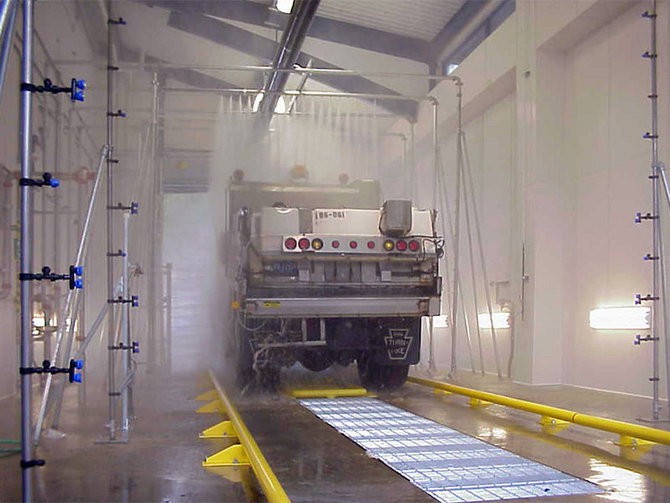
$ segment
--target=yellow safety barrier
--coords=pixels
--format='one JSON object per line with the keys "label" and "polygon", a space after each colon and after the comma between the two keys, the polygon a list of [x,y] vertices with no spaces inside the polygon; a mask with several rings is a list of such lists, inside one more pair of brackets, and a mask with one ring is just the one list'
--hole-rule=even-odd
{"label": "yellow safety barrier", "polygon": [[416,377],[408,377],[409,381],[425,386],[466,396],[483,401],[501,405],[533,413],[548,418],[572,423],[617,434],[620,434],[620,445],[638,445],[643,441],[670,445],[670,432],[645,426],[580,413],[572,411],[496,394],[463,387],[438,381]]}
{"label": "yellow safety barrier", "polygon": [[350,397],[354,397],[371,396],[365,388],[314,388],[312,389],[296,389],[290,391],[290,395],[294,398],[327,398]]}
{"label": "yellow safety barrier", "polygon": [[223,464],[233,463],[242,465],[246,463],[250,464],[269,503],[290,503],[290,500],[275,475],[243,421],[222,387],[210,370],[209,376],[216,390],[220,409],[228,416],[228,420],[207,430],[202,433],[218,434],[222,436],[237,436],[241,445],[232,446],[207,458],[203,465],[208,466],[216,466],[217,460],[221,460]]}

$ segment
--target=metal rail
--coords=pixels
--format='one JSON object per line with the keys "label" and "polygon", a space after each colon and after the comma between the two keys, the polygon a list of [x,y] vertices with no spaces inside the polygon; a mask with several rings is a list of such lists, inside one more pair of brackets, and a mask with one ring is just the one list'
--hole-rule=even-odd
{"label": "metal rail", "polygon": [[290,501],[278,480],[240,416],[236,409],[226,394],[224,389],[210,370],[208,374],[216,390],[221,405],[233,426],[240,443],[245,450],[252,468],[269,503],[284,503]]}
{"label": "metal rail", "polygon": [[[568,422],[587,427],[618,434],[622,437],[622,445],[636,439],[662,444],[670,445],[670,431],[662,430],[645,426],[590,415],[519,399],[463,387],[438,381],[416,377],[409,377],[409,381],[414,383],[492,403],[501,405],[536,414],[552,419]],[[636,441],[631,443],[636,446]]]}

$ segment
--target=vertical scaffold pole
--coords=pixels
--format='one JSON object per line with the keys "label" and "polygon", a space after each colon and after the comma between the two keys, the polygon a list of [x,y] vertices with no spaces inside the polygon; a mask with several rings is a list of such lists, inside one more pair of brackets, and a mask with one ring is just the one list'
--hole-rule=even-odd
{"label": "vertical scaffold pole", "polygon": [[[23,502],[33,501],[32,484],[33,450],[32,439],[31,374],[20,374],[21,390],[21,457]],[[20,188],[20,270],[22,274],[29,274],[32,270],[31,187],[22,184]],[[20,364],[23,369],[31,367],[31,338],[32,324],[31,281],[20,281],[21,332]],[[28,89],[21,89],[21,178],[28,178],[31,174],[30,160],[32,133],[31,129],[32,95]],[[32,83],[33,0],[23,0],[23,49],[21,69],[21,78],[24,83]]]}
{"label": "vertical scaffold pole", "polygon": [[638,294],[636,298],[637,305],[644,301],[652,301],[651,336],[637,339],[652,342],[652,376],[650,380],[652,384],[652,414],[651,421],[658,421],[660,412],[659,381],[660,344],[661,326],[664,332],[668,329],[662,322],[662,316],[666,312],[665,283],[663,276],[663,252],[660,204],[660,186],[662,173],[658,152],[658,96],[657,85],[658,81],[657,70],[657,21],[656,0],[652,0],[650,10],[643,13],[643,17],[650,21],[650,49],[642,55],[650,61],[651,91],[649,95],[651,106],[651,132],[645,133],[644,138],[650,140],[652,157],[650,178],[652,182],[652,214],[647,216],[652,222],[652,253],[647,255],[643,258],[652,262],[653,266],[652,294],[643,298]]}
{"label": "vertical scaffold pole", "polygon": [[114,119],[113,115],[114,107],[114,75],[117,68],[114,61],[113,40],[112,1],[108,0],[107,5],[108,24],[107,57],[107,121],[106,142],[108,146],[107,157],[107,212],[106,216],[107,238],[107,285],[109,309],[107,314],[108,356],[108,393],[109,439],[113,442],[116,438],[116,418],[115,351],[115,336],[116,329],[114,296],[115,282],[114,260],[117,255],[114,249],[114,212],[112,208],[114,204],[114,179],[113,175],[115,159],[114,158]]}

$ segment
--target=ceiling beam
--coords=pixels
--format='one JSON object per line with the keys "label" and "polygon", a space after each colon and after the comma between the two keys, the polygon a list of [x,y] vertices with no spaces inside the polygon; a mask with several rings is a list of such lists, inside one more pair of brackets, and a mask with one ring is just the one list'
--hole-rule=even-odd
{"label": "ceiling beam", "polygon": [[501,0],[467,0],[459,10],[433,39],[430,43],[429,55],[432,63],[437,64],[443,59],[445,55],[453,50],[455,46],[460,45],[459,40],[467,38],[470,34],[478,29],[501,5]]}
{"label": "ceiling beam", "polygon": [[[218,44],[226,46],[266,62],[272,61],[277,44],[271,40],[238,27],[200,14],[189,14],[174,11],[169,15],[168,26],[209,40]],[[401,96],[398,92],[359,76],[343,76],[316,74],[310,78],[346,93],[385,94],[396,96]],[[413,121],[416,117],[418,105],[413,101],[390,100],[383,100],[379,99],[379,106],[397,115],[403,116]],[[302,51],[296,63],[304,67],[312,58],[312,65],[317,68],[341,69],[341,67]]]}
{"label": "ceiling beam", "polygon": [[[312,22],[308,37],[397,57],[426,63],[430,61],[430,43],[417,38],[399,35],[346,22],[321,17],[317,15]],[[259,3],[242,0],[229,0],[216,2],[199,0],[136,0],[151,6],[155,6],[191,14],[200,14],[247,23],[253,25],[281,29],[285,28],[289,15],[270,10],[267,6]]]}

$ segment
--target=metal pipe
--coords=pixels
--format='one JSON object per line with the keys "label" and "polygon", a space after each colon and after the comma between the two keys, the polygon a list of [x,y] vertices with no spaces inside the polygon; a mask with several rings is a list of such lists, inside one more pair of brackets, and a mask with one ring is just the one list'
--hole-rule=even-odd
{"label": "metal pipe", "polygon": [[289,73],[275,71],[279,69],[292,69],[299,56],[309,28],[320,4],[320,0],[297,0],[293,8],[272,64],[273,69],[264,88],[258,111],[271,117],[274,112],[278,100],[289,78]]}
{"label": "metal pipe", "polygon": [[[20,378],[21,390],[21,451],[22,473],[22,497],[24,502],[33,501],[32,484],[32,469],[25,464],[33,461],[32,434],[31,380],[30,374],[21,374]],[[32,273],[32,249],[31,192],[34,188],[27,186],[20,186],[20,271],[25,274]],[[30,281],[20,281],[21,333],[20,362],[22,368],[29,368],[31,363],[32,299]],[[20,93],[21,131],[21,178],[29,178],[31,174],[31,164],[32,130],[31,125],[32,103],[32,93],[24,88]],[[33,0],[23,0],[23,48],[21,68],[21,82],[32,83],[33,31]]]}
{"label": "metal pipe", "polygon": [[453,237],[454,249],[454,262],[453,266],[454,270],[453,284],[451,346],[451,355],[450,374],[453,375],[457,369],[456,353],[457,349],[456,337],[457,333],[457,314],[458,300],[459,270],[460,222],[461,177],[463,158],[461,138],[463,134],[462,115],[462,84],[457,82],[458,88],[458,120],[457,143],[457,164],[456,187],[455,216]]}
{"label": "metal pipe", "polygon": [[0,39],[4,39],[5,35],[9,32],[8,28],[10,24],[12,13],[16,7],[16,0],[2,0],[2,2],[0,5]]}
{"label": "metal pipe", "polygon": [[172,272],[173,268],[172,263],[167,263],[165,267],[166,272],[165,309],[166,310],[165,317],[165,323],[166,331],[165,335],[166,341],[166,367],[168,372],[171,372],[172,354]]}
{"label": "metal pipe", "polygon": [[223,388],[210,370],[209,376],[217,392],[219,401],[233,426],[236,432],[241,445],[243,446],[252,467],[265,496],[270,503],[289,503],[289,499],[267,461],[234,406],[227,396]]}
{"label": "metal pipe", "polygon": [[[476,330],[481,367],[481,372],[483,376],[485,373],[485,368],[481,332],[481,326],[479,320],[479,304],[477,290],[477,286],[475,274],[475,263],[473,250],[473,246],[471,226],[467,187],[464,187],[463,195],[464,197],[465,219],[468,242],[468,253],[470,265],[470,271],[472,292],[474,305],[474,313],[476,325]],[[464,304],[464,300],[460,301]]]}
{"label": "metal pipe", "polygon": [[[355,93],[320,91],[296,91],[284,90],[282,94],[288,96],[301,96],[320,97],[343,98],[380,99],[421,102],[424,101],[438,101],[433,96],[413,96],[386,94],[364,93]],[[194,88],[164,87],[163,90],[167,92],[182,93],[208,93],[237,94],[254,96],[263,90],[259,89],[247,88]]]}
{"label": "metal pipe", "polygon": [[594,416],[505,396],[418,377],[409,377],[408,380],[417,384],[466,396],[488,402],[513,408],[559,420],[618,434],[622,436],[670,445],[670,432],[645,426]]}
{"label": "metal pipe", "polygon": [[15,0],[5,0],[6,3],[11,4],[7,27],[4,31],[2,27],[2,18],[0,18],[0,98],[0,102],[2,101],[6,72],[9,62],[11,47],[14,36],[16,15],[18,9],[18,5]]}
{"label": "metal pipe", "polygon": [[[666,327],[664,331],[665,362],[666,372],[666,389],[667,397],[670,397],[670,342],[667,329],[670,325],[670,313],[664,304],[663,315],[663,326]],[[658,172],[661,177],[665,196],[669,211],[670,211],[670,188],[665,170],[665,166],[660,162]],[[662,293],[664,300],[667,298],[667,287],[665,261],[665,251],[662,247],[661,252],[661,261],[662,269],[661,273],[662,283]],[[670,415],[670,410],[668,412]]]}
{"label": "metal pipe", "polygon": [[651,134],[650,138],[652,143],[652,212],[655,217],[652,221],[653,274],[652,285],[652,294],[655,304],[652,309],[652,321],[651,325],[652,341],[652,420],[658,420],[661,407],[659,393],[659,377],[661,310],[666,311],[666,299],[660,295],[660,281],[661,270],[660,263],[663,259],[661,252],[661,225],[659,185],[660,181],[658,147],[658,115],[657,64],[656,0],[652,0],[652,8],[648,13],[651,27],[650,34],[650,50],[649,54],[651,77],[651,91],[650,95],[651,107]]}
{"label": "metal pipe", "polygon": [[[129,299],[129,262],[128,258],[129,250],[128,246],[130,213],[126,211],[123,215],[123,254],[122,263],[123,299]],[[127,348],[131,347],[130,336],[130,328],[129,324],[130,308],[129,304],[123,304],[121,308],[121,339]],[[127,434],[130,428],[129,421],[129,391],[128,386],[122,386],[121,393],[122,408],[121,415],[121,428],[123,432]],[[122,372],[127,380],[131,369],[130,354],[130,350],[124,349],[122,356]]]}
{"label": "metal pipe", "polygon": [[464,193],[467,206],[467,195],[469,190],[473,210],[473,214],[479,252],[479,258],[481,263],[484,286],[488,312],[491,326],[491,336],[494,353],[496,368],[498,377],[502,378],[500,359],[495,328],[493,320],[491,295],[483,247],[483,243],[480,220],[476,204],[476,198],[474,188],[474,184],[471,167],[469,153],[465,139],[465,133],[461,137],[463,144],[464,160],[465,158],[464,169],[467,176],[464,186]]}
{"label": "metal pipe", "polygon": [[[107,239],[107,302],[111,304],[107,315],[108,347],[115,347],[115,311],[113,302],[114,296],[114,261],[115,257],[114,242],[114,209],[114,179],[113,174],[114,158],[114,117],[110,114],[114,114],[114,72],[115,64],[113,46],[113,26],[110,22],[112,1],[108,0],[107,7],[108,18],[107,23],[108,28],[107,47],[107,126],[106,141],[108,146],[107,167],[107,213],[106,217]],[[115,353],[114,349],[108,349],[108,391],[109,439],[113,441],[116,437],[116,426],[115,422],[116,414],[115,363]]]}
{"label": "metal pipe", "polygon": [[[288,68],[275,68],[265,65],[215,65],[163,63],[122,62],[123,71],[158,71],[162,69],[187,69],[194,70],[256,72],[267,73],[273,72],[284,73],[306,74],[344,76],[360,76],[406,78],[424,79],[434,81],[446,81],[461,82],[460,77],[453,75],[431,74],[421,74],[401,72],[359,71],[337,68],[304,68],[300,67]],[[104,68],[98,60],[83,61],[79,60],[58,60],[57,64],[64,66],[80,66]]]}
{"label": "metal pipe", "polygon": [[158,274],[156,256],[156,246],[158,226],[157,217],[158,208],[157,199],[158,183],[159,177],[157,156],[159,148],[159,140],[158,136],[159,122],[158,118],[159,112],[159,75],[154,72],[152,83],[153,88],[150,151],[149,167],[148,176],[150,177],[149,190],[150,233],[151,239],[149,245],[149,273],[147,298],[148,296],[148,322],[147,326],[148,334],[148,359],[152,366],[156,364],[157,349],[156,310],[156,279]]}
{"label": "metal pipe", "polygon": [[[445,210],[446,222],[443,218],[443,226],[442,224],[443,235],[453,240],[453,223],[450,214],[447,187],[443,172],[442,165],[439,172],[440,174],[439,180],[440,188],[440,207]],[[466,334],[466,339],[470,364],[473,373],[476,373],[476,369],[472,349],[472,337],[471,330],[466,311],[465,303],[461,301],[461,313],[463,317]],[[445,275],[444,284],[451,285],[449,270],[445,259]],[[482,375],[484,374],[483,354],[480,350],[480,364]],[[463,295],[460,280],[458,284],[459,295]],[[478,344],[481,351],[481,338],[478,331]],[[451,305],[448,295],[447,304]],[[448,233],[446,229],[445,222],[448,227]]]}
{"label": "metal pipe", "polygon": [[[101,181],[104,172],[103,167],[108,151],[107,145],[104,145],[101,150],[97,173],[92,189],[75,259],[74,265],[83,265],[84,258],[87,248],[90,231],[90,226]],[[48,408],[48,402],[53,379],[53,375],[48,374],[36,423],[34,441],[36,445],[39,441],[44,421]],[[61,320],[66,320],[69,315],[73,323],[78,312],[78,308],[72,309],[72,305],[75,299],[75,294],[78,298],[83,292],[77,290],[69,290],[65,304],[60,314]],[[56,341],[51,361],[57,361],[60,351],[61,344],[63,337],[63,324],[59,322],[59,325],[56,336]],[[62,398],[62,392],[60,392],[56,401],[57,405]],[[63,361],[67,360],[68,352],[66,352],[61,360]]]}

